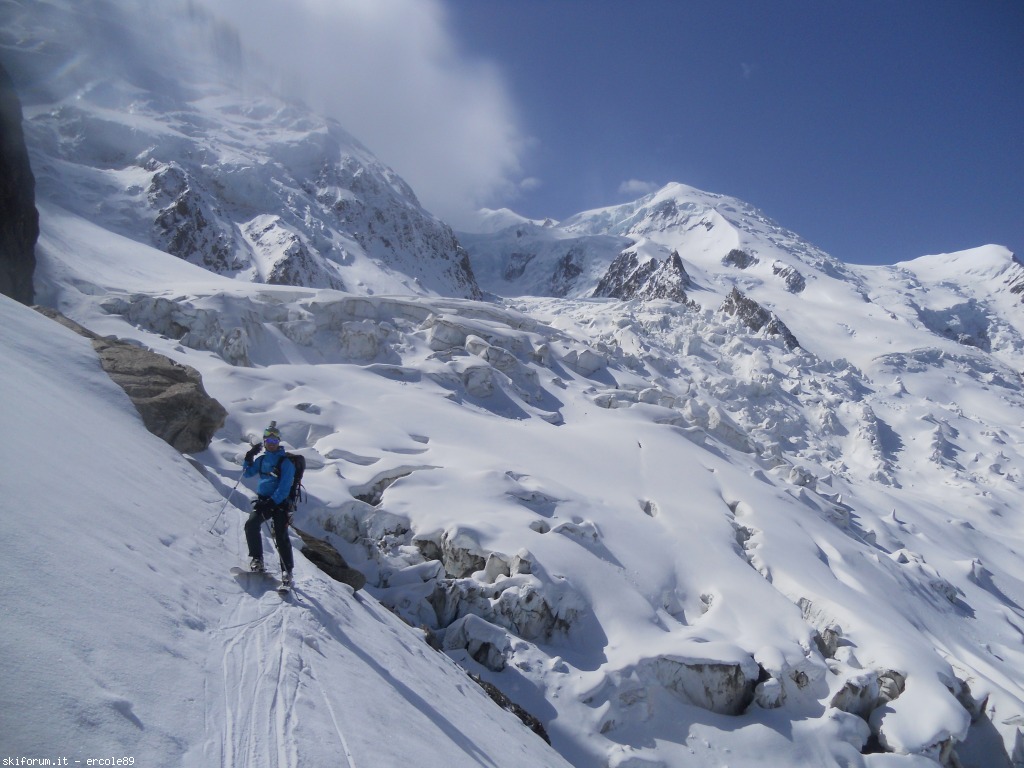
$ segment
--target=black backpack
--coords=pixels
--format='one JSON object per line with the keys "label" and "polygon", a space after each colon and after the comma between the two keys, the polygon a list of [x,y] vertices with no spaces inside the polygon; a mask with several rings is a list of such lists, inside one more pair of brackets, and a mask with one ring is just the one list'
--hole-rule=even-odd
{"label": "black backpack", "polygon": [[[294,510],[301,499],[303,490],[302,480],[306,464],[305,456],[296,453],[286,452],[285,457],[291,461],[295,469],[292,485],[287,498],[286,503],[290,509]],[[280,478],[280,462],[272,473],[276,476]]]}

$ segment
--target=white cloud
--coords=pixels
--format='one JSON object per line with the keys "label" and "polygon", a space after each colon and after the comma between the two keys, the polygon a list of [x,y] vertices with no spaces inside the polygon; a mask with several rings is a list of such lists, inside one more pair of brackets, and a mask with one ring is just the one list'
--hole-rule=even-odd
{"label": "white cloud", "polygon": [[543,181],[536,177],[526,177],[519,182],[518,188],[520,192],[531,192],[540,189],[543,185]]}
{"label": "white cloud", "polygon": [[619,194],[635,197],[640,197],[651,193],[659,189],[661,185],[655,182],[636,180],[638,179],[632,179],[622,182],[618,189]]}
{"label": "white cloud", "polygon": [[304,101],[332,116],[411,184],[426,208],[454,223],[479,206],[506,200],[517,195],[522,159],[528,145],[517,111],[499,70],[489,61],[471,58],[458,48],[439,0],[204,0],[211,13],[230,19],[240,30],[243,46],[259,51],[281,82],[296,90]]}

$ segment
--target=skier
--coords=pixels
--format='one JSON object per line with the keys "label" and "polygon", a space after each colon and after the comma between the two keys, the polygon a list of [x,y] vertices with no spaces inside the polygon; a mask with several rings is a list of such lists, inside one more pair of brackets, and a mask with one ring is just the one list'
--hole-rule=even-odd
{"label": "skier", "polygon": [[264,432],[262,446],[266,451],[259,456],[261,445],[255,445],[247,452],[243,465],[244,476],[251,477],[258,474],[257,498],[252,512],[244,527],[251,561],[250,569],[255,572],[265,572],[261,528],[264,521],[272,518],[276,542],[281,560],[283,586],[290,587],[292,580],[293,556],[288,529],[290,510],[289,496],[295,474],[295,468],[292,461],[286,458],[276,421],[271,423]]}

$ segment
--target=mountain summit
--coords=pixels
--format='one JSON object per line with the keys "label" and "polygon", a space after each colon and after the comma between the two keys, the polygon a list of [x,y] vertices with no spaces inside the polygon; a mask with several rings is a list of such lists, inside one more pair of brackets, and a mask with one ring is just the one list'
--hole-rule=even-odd
{"label": "mountain summit", "polygon": [[[741,200],[674,183],[633,202],[579,213],[557,224],[549,221],[543,225],[486,214],[487,230],[459,235],[473,256],[473,264],[485,289],[500,295],[616,296],[658,298],[648,287],[637,293],[642,280],[631,291],[618,285],[614,274],[607,274],[617,260],[613,272],[627,279],[638,274],[651,275],[667,262],[677,274],[703,273],[706,287],[725,296],[741,270],[749,270],[744,277],[747,282],[767,272],[764,282],[779,281],[790,293],[799,293],[806,285],[805,273],[812,271],[835,275],[849,275],[844,266]],[[498,221],[514,221],[505,227],[495,226]],[[623,275],[625,265],[633,268]]]}

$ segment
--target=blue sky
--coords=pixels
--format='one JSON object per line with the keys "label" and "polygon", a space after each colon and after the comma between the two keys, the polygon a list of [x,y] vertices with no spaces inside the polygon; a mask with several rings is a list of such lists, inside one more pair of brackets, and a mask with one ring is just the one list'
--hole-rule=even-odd
{"label": "blue sky", "polygon": [[583,210],[637,199],[644,189],[674,181],[741,198],[838,258],[850,263],[887,263],[999,242],[1024,257],[1024,0],[289,0],[189,0],[231,20],[247,48],[260,56],[290,93],[333,117],[409,182],[426,208],[458,227],[476,207],[508,207],[532,218],[563,218]]}
{"label": "blue sky", "polygon": [[759,2],[667,0],[444,0],[445,18],[461,54],[494,71],[506,90],[523,142],[518,151],[520,183],[499,202],[527,216],[563,218],[579,211],[637,198],[644,185],[676,181],[741,198],[840,259],[854,263],[885,263],[997,242],[1024,256],[1024,3],[1019,0],[834,0]]}

